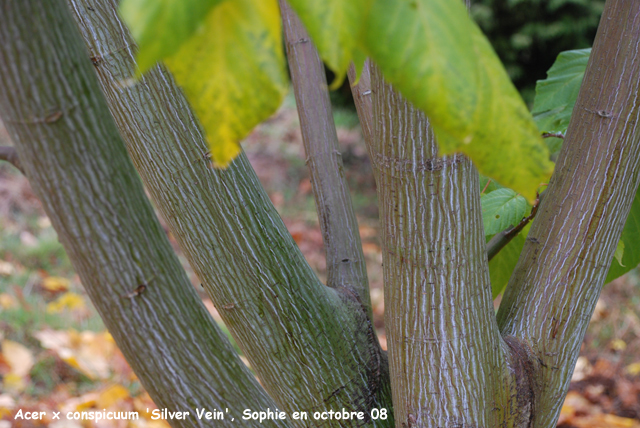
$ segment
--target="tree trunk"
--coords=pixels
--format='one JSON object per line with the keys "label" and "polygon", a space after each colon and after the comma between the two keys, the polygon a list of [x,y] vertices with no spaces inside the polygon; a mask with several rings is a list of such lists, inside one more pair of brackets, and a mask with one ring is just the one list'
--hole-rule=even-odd
{"label": "tree trunk", "polygon": [[420,427],[453,426],[475,427],[526,426],[532,408],[528,402],[529,382],[522,367],[520,346],[516,341],[504,342],[500,336],[495,319],[482,224],[478,175],[470,160],[462,155],[438,157],[436,142],[426,117],[384,82],[378,69],[374,67],[371,76],[374,124],[370,151],[376,174],[381,213],[385,290],[385,316],[395,413],[398,426]]}
{"label": "tree trunk", "polygon": [[[187,419],[169,421],[175,427],[209,426],[208,422],[198,420],[195,415],[196,408],[236,410],[215,426],[237,426],[230,417],[240,418],[239,405],[257,408],[276,407],[238,357],[227,339],[207,312],[181,266],[147,199],[99,88],[92,65],[64,0],[22,1],[3,0],[0,7],[0,114],[16,146],[21,161],[35,193],[39,197],[85,288],[113,337],[142,383],[158,406],[174,411],[191,411]],[[288,427],[286,421],[268,422],[269,426]]]}
{"label": "tree trunk", "polygon": [[[285,411],[363,410],[369,426],[392,426],[393,419],[371,420],[372,408],[391,408],[385,361],[372,334],[361,268],[342,270],[338,262],[332,286],[351,274],[356,299],[339,286],[324,287],[312,273],[261,187],[244,155],[224,171],[209,169],[204,138],[186,101],[167,72],[158,67],[134,86],[125,84],[134,71],[133,44],[117,16],[114,1],[70,0],[91,54],[86,53],[62,0],[12,2],[0,0],[0,113],[17,147],[20,160],[89,294],[121,349],[158,405],[173,410],[229,408],[238,419],[241,407],[261,410],[278,405]],[[440,156],[426,117],[397,94],[374,68],[371,88],[356,87],[356,96],[376,177],[381,205],[387,331],[396,427],[554,427],[584,335],[640,179],[640,4],[637,0],[608,0],[572,121],[547,194],[540,207],[496,320],[493,312],[475,167],[463,155]],[[204,309],[181,268],[147,200],[115,127],[117,123],[138,171],[203,284],[274,401],[258,385]],[[354,230],[350,219],[328,215],[327,230]],[[267,422],[272,426],[310,426],[312,420]],[[97,91],[98,84],[87,56],[91,56],[109,107]],[[201,420],[171,420],[173,426],[200,426]],[[364,421],[331,421],[324,426],[358,426]],[[357,259],[357,245],[347,251]]]}
{"label": "tree trunk", "polygon": [[[159,67],[146,74],[138,84],[125,87],[121,85],[135,73],[134,44],[117,16],[115,0],[96,3],[83,0],[72,0],[71,4],[95,65],[100,83],[132,159],[154,201],[232,334],[260,378],[262,384],[280,407],[287,412],[351,409],[364,412],[365,420],[372,426],[392,426],[392,418],[374,421],[370,419],[372,408],[392,408],[385,366],[367,314],[366,306],[342,291],[322,285],[306,262],[261,186],[245,155],[241,155],[225,171],[211,168],[205,154],[208,149],[203,135],[187,102],[168,72]],[[325,426],[360,426],[364,421],[330,421],[322,421]],[[309,421],[289,421],[296,426],[309,426]]]}
{"label": "tree trunk", "polygon": [[[382,82],[374,67],[372,88],[367,67],[352,90],[376,173],[384,232],[386,321],[390,351],[390,368],[397,426],[439,426],[453,422],[466,426],[508,426],[555,427],[581,344],[638,185],[639,152],[640,6],[631,0],[608,0],[574,114],[555,173],[529,237],[498,314],[501,339],[495,339],[495,323],[486,308],[487,292],[477,281],[486,282],[486,276],[470,282],[461,274],[468,263],[476,263],[477,269],[484,270],[476,249],[459,243],[478,241],[477,202],[473,200],[480,190],[473,190],[462,205],[450,204],[476,183],[469,174],[465,180],[464,161],[456,173],[450,156],[437,161],[428,127],[420,114]],[[456,339],[472,331],[477,324],[481,335],[495,345],[484,355],[468,344],[455,353]],[[502,373],[505,388],[516,395],[500,394],[499,375],[480,385],[471,382],[458,385],[450,378],[459,378],[475,366],[478,375]],[[420,385],[436,384],[431,388],[412,384],[423,372],[426,379]],[[447,251],[458,252],[460,261],[446,259]],[[473,316],[465,318],[466,309],[481,304]],[[463,365],[451,363],[459,354],[465,355]],[[455,304],[464,308],[438,317]],[[462,283],[466,289],[463,294],[456,291]],[[511,373],[504,373],[504,357]],[[352,68],[349,78],[356,79]],[[452,375],[442,376],[450,368]]]}
{"label": "tree trunk", "polygon": [[285,0],[279,0],[283,21],[287,55],[302,133],[319,220],[327,255],[328,286],[335,288],[343,288],[353,295],[358,296],[370,320],[372,315],[365,261],[357,222],[345,176],[326,80],[324,66],[315,47],[301,21]]}
{"label": "tree trunk", "polygon": [[637,0],[607,0],[582,85],[573,114],[553,176],[528,236],[524,248],[505,293],[498,315],[498,321],[503,335],[515,336],[525,343],[537,364],[534,427],[553,427],[557,420],[584,336],[606,276],[638,186],[640,169],[640,4]]}

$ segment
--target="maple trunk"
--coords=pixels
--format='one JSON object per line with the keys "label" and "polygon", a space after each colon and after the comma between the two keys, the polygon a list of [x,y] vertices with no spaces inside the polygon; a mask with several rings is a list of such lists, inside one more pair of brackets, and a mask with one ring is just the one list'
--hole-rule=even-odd
{"label": "maple trunk", "polygon": [[[319,141],[322,135],[332,138],[319,61],[311,43],[295,43],[306,38],[291,14],[285,16],[292,73],[313,174],[331,273],[328,288],[315,277],[268,199],[243,154],[225,171],[210,169],[205,140],[184,97],[167,72],[158,66],[133,87],[127,83],[134,71],[134,45],[116,14],[117,1],[69,0],[90,53],[86,50],[63,0],[38,1],[0,1],[0,113],[17,147],[21,162],[91,298],[132,367],[159,406],[181,411],[197,407],[263,410],[277,406],[284,411],[364,410],[367,421],[327,421],[327,426],[390,426],[405,427],[554,427],[584,335],[640,179],[640,57],[640,4],[634,0],[608,0],[575,112],[554,174],[496,319],[493,308],[480,209],[477,173],[470,161],[462,155],[440,157],[427,118],[394,91],[375,68],[354,89],[380,196],[389,365],[375,338],[359,245],[347,238],[358,229],[351,211],[342,216],[335,213],[350,204],[333,141]],[[225,321],[265,386],[258,385],[203,307],[180,266],[146,198],[124,146],[156,204]],[[270,426],[310,426],[312,421],[269,421]],[[371,420],[371,410],[388,408],[387,420]],[[203,422],[194,419],[169,421],[175,426],[198,426]],[[314,116],[316,107],[324,123],[303,123]]]}
{"label": "maple trunk", "polygon": [[[120,349],[157,405],[172,411],[191,411],[193,416],[197,408],[218,409],[235,408],[239,402],[254,408],[276,407],[242,362],[226,337],[206,310],[182,268],[149,202],[100,91],[93,66],[64,0],[3,2],[0,6],[0,115],[10,134],[35,194],[39,197],[86,290]],[[207,426],[206,420],[172,420],[172,426]],[[267,422],[271,426],[288,426],[287,422]],[[227,418],[220,426],[236,426]]]}
{"label": "maple trunk", "polygon": [[[376,67],[366,68],[353,92],[376,175],[381,211],[383,239],[385,291],[385,311],[391,378],[397,426],[490,426],[555,427],[585,333],[638,186],[640,165],[640,3],[630,0],[608,0],[578,100],[555,171],[501,305],[496,319],[489,304],[491,295],[486,258],[478,249],[484,239],[479,211],[477,177],[463,156],[438,157],[436,144],[426,118],[386,84]],[[353,67],[349,77],[356,83]]]}
{"label": "maple trunk", "polygon": [[542,201],[517,265],[507,287],[497,317],[502,335],[517,337],[527,345],[535,367],[535,414],[532,422],[534,427],[552,427],[557,421],[584,336],[613,258],[614,253],[637,190],[640,178],[640,3],[636,0],[607,0],[581,88],[548,191]]}
{"label": "maple trunk", "polygon": [[[120,349],[157,405],[174,411],[233,408],[239,402],[258,408],[275,406],[240,359],[226,337],[207,312],[181,266],[146,197],[102,96],[93,69],[66,4],[61,0],[3,2],[0,25],[0,113],[15,145],[34,192],[40,199],[86,290]],[[206,420],[173,420],[172,426],[207,426]],[[289,426],[285,423],[271,422],[270,426]],[[236,426],[229,419],[220,426]]]}
{"label": "maple trunk", "polygon": [[[371,420],[372,409],[392,408],[386,363],[369,317],[370,309],[368,294],[363,294],[362,261],[338,251],[333,259],[344,273],[360,273],[360,286],[346,287],[338,278],[328,287],[321,283],[307,263],[263,189],[245,155],[241,154],[226,170],[212,168],[206,156],[207,144],[191,108],[168,72],[159,66],[146,74],[138,84],[125,87],[121,84],[135,74],[134,44],[117,14],[117,1],[109,0],[99,3],[82,0],[72,0],[71,5],[92,57],[102,89],[132,159],[152,198],[237,343],[260,378],[262,384],[281,409],[289,413],[347,409],[363,412],[364,420],[323,420],[326,426],[357,426],[367,422],[372,426],[392,426],[393,418]],[[308,421],[291,421],[294,425],[307,426]]]}
{"label": "maple trunk", "polygon": [[[439,156],[436,141],[425,114],[416,109],[385,82],[379,70],[372,67],[370,88],[368,74],[355,90],[362,116],[370,113],[375,120],[365,133],[375,173],[380,204],[385,292],[385,316],[392,388],[397,426],[424,427],[453,426],[494,427],[503,426],[526,427],[533,409],[529,401],[530,379],[524,376],[527,363],[520,359],[525,352],[518,341],[501,337],[495,320],[481,212],[478,173],[469,159],[462,155]],[[372,97],[372,106],[363,102]]]}

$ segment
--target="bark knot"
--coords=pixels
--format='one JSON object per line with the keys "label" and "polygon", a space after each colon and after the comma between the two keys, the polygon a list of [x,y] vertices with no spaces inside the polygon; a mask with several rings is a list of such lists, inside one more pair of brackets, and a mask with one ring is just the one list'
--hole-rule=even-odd
{"label": "bark knot", "polygon": [[539,371],[540,363],[531,348],[524,342],[513,336],[506,336],[503,338],[509,348],[508,364],[515,387],[515,397],[512,398],[511,408],[515,408],[519,413],[516,418],[516,422],[513,426],[524,427],[533,427],[534,418],[536,407],[536,392],[540,389],[536,381],[536,375]]}

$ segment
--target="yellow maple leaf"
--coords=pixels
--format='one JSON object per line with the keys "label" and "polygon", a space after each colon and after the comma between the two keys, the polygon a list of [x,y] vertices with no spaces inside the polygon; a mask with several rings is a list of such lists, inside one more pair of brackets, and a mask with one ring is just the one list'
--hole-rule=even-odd
{"label": "yellow maple leaf", "polygon": [[12,296],[6,293],[1,293],[0,296],[0,308],[4,310],[14,308],[18,306],[16,299]]}
{"label": "yellow maple leaf", "polygon": [[100,408],[108,408],[129,397],[129,391],[123,386],[119,384],[114,384],[101,391],[97,400],[97,406]]}
{"label": "yellow maple leaf", "polygon": [[97,333],[88,331],[78,332],[71,329],[66,331],[44,330],[34,333],[33,336],[39,340],[42,347],[53,350],[68,364],[80,371],[91,379],[108,379],[111,373],[111,361],[116,348],[112,336],[108,333]]}
{"label": "yellow maple leaf", "polygon": [[255,126],[275,113],[288,89],[281,35],[281,21],[277,0],[237,0],[224,2],[210,10],[203,19],[201,28],[187,39],[175,53],[164,61],[182,88],[205,131],[210,150],[209,155],[214,166],[225,167],[241,152],[240,141],[245,138]]}
{"label": "yellow maple leaf", "polygon": [[610,344],[610,348],[615,351],[623,351],[626,349],[627,345],[625,341],[621,339],[613,339]]}
{"label": "yellow maple leaf", "polygon": [[2,385],[5,391],[11,391],[17,393],[23,392],[26,387],[26,383],[25,379],[13,373],[9,373],[4,376]]}
{"label": "yellow maple leaf", "polygon": [[71,292],[67,292],[62,295],[56,300],[48,304],[46,308],[47,313],[57,313],[62,312],[66,310],[80,310],[85,309],[86,305],[84,299],[81,295]]}
{"label": "yellow maple leaf", "polygon": [[70,282],[68,279],[60,277],[51,276],[43,279],[42,287],[47,290],[52,292],[56,292],[67,291],[70,286]]}
{"label": "yellow maple leaf", "polygon": [[626,366],[625,371],[628,375],[635,376],[640,375],[640,362],[636,362]]}

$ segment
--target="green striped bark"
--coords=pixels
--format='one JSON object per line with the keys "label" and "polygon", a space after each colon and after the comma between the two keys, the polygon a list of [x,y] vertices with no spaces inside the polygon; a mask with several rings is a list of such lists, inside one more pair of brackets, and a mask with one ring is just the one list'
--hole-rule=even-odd
{"label": "green striped bark", "polygon": [[374,124],[370,147],[380,202],[385,290],[385,315],[391,379],[397,426],[437,427],[446,426],[477,427],[526,426],[532,409],[525,399],[530,390],[528,378],[524,376],[519,357],[523,352],[517,341],[506,342],[500,337],[494,314],[481,214],[478,175],[470,160],[463,155],[439,156],[435,139],[426,117],[383,81],[380,71],[374,68],[371,74]]}
{"label": "green striped bark", "polygon": [[[188,419],[168,421],[175,427],[209,426],[208,421],[196,419],[196,408],[230,410],[227,420],[216,422],[216,426],[237,426],[229,416],[239,419],[243,407],[266,408],[276,406],[238,357],[227,339],[207,312],[181,266],[147,198],[102,95],[92,66],[76,26],[64,0],[26,1],[1,0],[0,6],[0,115],[10,134],[34,191],[40,199],[84,286],[110,332],[144,386],[158,406],[173,411],[190,411]],[[286,422],[268,422],[271,427],[288,427]]]}
{"label": "green striped bark", "polygon": [[[554,427],[566,394],[579,349],[638,185],[640,131],[638,127],[640,96],[640,5],[630,0],[608,0],[578,102],[556,171],[534,224],[497,316],[502,339],[495,339],[495,321],[486,319],[486,308],[460,323],[465,311],[486,299],[484,288],[467,284],[465,293],[456,293],[456,286],[463,274],[443,286],[442,281],[457,267],[464,270],[466,264],[477,259],[477,248],[454,264],[437,244],[432,249],[422,244],[440,236],[448,243],[460,243],[477,233],[478,226],[467,226],[473,219],[474,198],[460,204],[451,204],[452,199],[459,201],[474,180],[464,172],[464,161],[458,173],[451,171],[455,157],[438,161],[423,155],[432,142],[419,114],[380,82],[380,76],[374,75],[373,92],[367,69],[352,90],[366,139],[373,158],[384,216],[385,273],[387,328],[390,338],[390,367],[397,426],[441,426],[442,422],[468,426],[493,426]],[[503,377],[502,395],[497,375],[483,385],[495,388],[502,399],[492,401],[490,392],[479,390],[476,381],[460,386],[456,380],[437,383],[444,366],[460,370],[447,353],[456,343],[456,328],[471,331],[474,324],[490,343],[499,344],[503,351],[492,348],[488,353],[506,358],[511,373]],[[421,368],[430,364],[415,355],[426,354],[415,339],[440,328],[443,337],[429,337],[435,349],[427,354],[441,362],[426,370]],[[502,370],[503,364],[478,364],[477,358],[488,360],[467,346],[464,365],[482,370],[475,377]],[[415,285],[427,282],[426,292],[436,303],[428,308]],[[464,308],[434,319],[427,308],[441,315],[448,304]],[[424,193],[415,174],[424,174],[432,191]],[[411,381],[422,372],[426,374],[425,387]],[[423,272],[425,267],[438,273],[434,282]],[[420,316],[414,316],[417,297],[422,306]],[[484,414],[477,400],[487,397]],[[486,413],[487,409],[502,415],[502,420]],[[460,251],[451,244],[448,251]],[[419,421],[419,414],[430,416]],[[436,262],[420,264],[430,258]],[[417,204],[409,201],[422,198]]]}
{"label": "green striped bark", "polygon": [[[311,412],[343,408],[364,411],[365,421],[322,421],[328,426],[356,426],[364,422],[371,426],[391,426],[392,419],[373,421],[369,419],[371,408],[391,407],[388,383],[384,382],[386,368],[364,305],[344,292],[324,286],[312,272],[261,186],[245,155],[241,155],[225,170],[212,169],[205,155],[207,148],[203,135],[185,99],[168,72],[161,68],[153,69],[135,87],[122,85],[134,72],[134,45],[116,14],[116,1],[110,0],[99,4],[83,0],[73,0],[71,4],[93,60],[103,90],[131,157],[151,196],[232,334],[250,362],[265,388],[283,410]],[[291,421],[296,426],[309,426],[310,421]]]}
{"label": "green striped bark", "polygon": [[280,6],[282,15],[288,62],[292,80],[303,139],[319,221],[327,256],[328,286],[335,288],[341,288],[358,297],[365,308],[370,319],[372,315],[366,268],[358,226],[347,184],[336,132],[323,64],[315,46],[299,18],[285,0],[280,0]]}
{"label": "green striped bark", "polygon": [[498,314],[498,320],[503,334],[516,336],[530,347],[534,357],[539,363],[536,373],[536,413],[532,422],[534,427],[550,427],[555,426],[590,318],[602,288],[640,180],[640,3],[636,0],[608,0],[606,4],[582,85],[554,173],[506,292]]}

